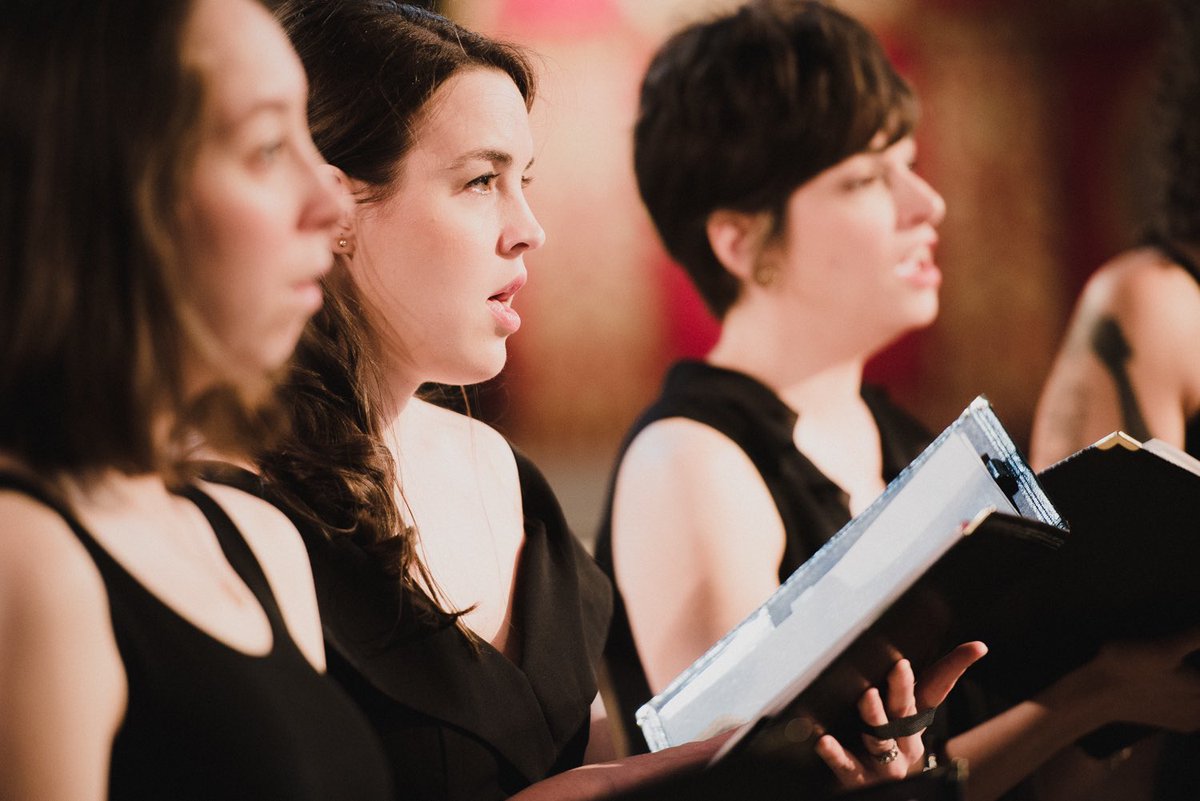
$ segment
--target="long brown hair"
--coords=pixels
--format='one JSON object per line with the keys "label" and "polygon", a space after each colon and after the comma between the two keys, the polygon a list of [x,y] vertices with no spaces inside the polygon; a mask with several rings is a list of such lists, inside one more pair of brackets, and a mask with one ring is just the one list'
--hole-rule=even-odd
{"label": "long brown hair", "polygon": [[[64,472],[86,475],[101,469],[171,472],[187,441],[187,421],[206,420],[197,427],[212,442],[233,440],[226,423],[256,417],[233,386],[200,401],[184,397],[183,355],[211,350],[194,323],[201,316],[190,299],[177,243],[177,207],[192,167],[204,97],[203,77],[185,62],[184,35],[195,0],[65,0],[53,3],[19,0],[0,14],[0,448],[43,476]],[[175,425],[170,432],[155,429],[164,418]]]}
{"label": "long brown hair", "polygon": [[[280,393],[292,417],[292,432],[284,444],[259,462],[265,486],[301,515],[318,525],[327,536],[348,536],[376,558],[386,573],[430,601],[436,614],[442,606],[433,581],[418,556],[415,529],[406,526],[397,499],[397,469],[386,445],[381,405],[386,399],[377,338],[356,288],[340,258],[326,282],[327,302],[303,334],[291,376]],[[326,160],[369,189],[357,200],[365,204],[386,198],[412,143],[417,120],[438,88],[460,70],[481,67],[498,69],[511,77],[529,106],[534,96],[534,74],[524,55],[514,47],[485,38],[425,9],[386,0],[288,0],[276,11],[306,67],[311,85],[309,115],[314,141]]]}

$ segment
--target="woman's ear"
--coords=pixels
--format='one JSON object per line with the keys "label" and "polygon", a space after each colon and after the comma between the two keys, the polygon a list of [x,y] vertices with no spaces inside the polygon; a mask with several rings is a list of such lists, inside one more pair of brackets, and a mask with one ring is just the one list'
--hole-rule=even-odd
{"label": "woman's ear", "polygon": [[338,189],[338,195],[342,210],[337,224],[334,230],[331,248],[333,253],[349,257],[353,256],[355,248],[355,237],[356,205],[351,179],[339,168],[333,165],[327,164],[323,167],[331,176]]}
{"label": "woman's ear", "polygon": [[710,214],[706,223],[706,231],[711,249],[718,260],[733,276],[743,283],[751,281],[755,276],[756,266],[760,260],[764,246],[770,234],[772,222],[771,215],[766,212],[751,213],[722,209]]}

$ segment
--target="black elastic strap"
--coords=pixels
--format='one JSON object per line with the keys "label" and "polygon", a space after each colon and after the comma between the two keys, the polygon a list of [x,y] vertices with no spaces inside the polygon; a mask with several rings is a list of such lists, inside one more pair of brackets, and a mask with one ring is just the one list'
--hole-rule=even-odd
{"label": "black elastic strap", "polygon": [[880,740],[885,740],[916,735],[930,726],[934,719],[938,707],[935,706],[916,714],[892,720],[885,724],[874,726],[864,726],[865,731],[872,736]]}

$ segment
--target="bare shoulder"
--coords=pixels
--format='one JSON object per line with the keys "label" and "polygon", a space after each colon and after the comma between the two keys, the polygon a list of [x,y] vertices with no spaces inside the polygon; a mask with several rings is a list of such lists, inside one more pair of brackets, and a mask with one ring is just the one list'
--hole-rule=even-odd
{"label": "bare shoulder", "polygon": [[0,518],[6,522],[0,534],[0,597],[7,603],[53,602],[56,596],[70,596],[73,601],[90,601],[88,608],[94,609],[97,603],[106,610],[107,604],[103,581],[89,553],[61,516],[45,505],[21,493],[0,491]]}
{"label": "bare shoulder", "polygon": [[619,481],[627,483],[653,482],[657,484],[677,485],[678,491],[703,495],[715,490],[714,484],[762,481],[747,454],[727,436],[706,424],[686,418],[666,418],[653,423],[638,433],[627,450],[619,468]]}
{"label": "bare shoulder", "polygon": [[[771,493],[747,454],[727,436],[703,423],[684,418],[667,418],[649,425],[633,439],[619,467],[614,502],[614,527],[635,528],[649,522],[662,534],[710,541],[723,547],[733,539],[727,536],[732,528],[756,540],[771,553],[782,548],[782,524]],[[673,526],[664,525],[671,520],[677,521]]]}
{"label": "bare shoulder", "polygon": [[1194,408],[1200,391],[1200,286],[1186,270],[1151,247],[1126,252],[1100,268],[1085,288],[1077,325],[1082,330],[1075,336],[1079,339],[1086,337],[1093,350],[1101,341],[1120,340],[1131,356],[1139,396],[1147,403],[1154,403],[1148,394],[1165,392],[1176,406],[1182,398],[1193,398],[1186,404]]}
{"label": "bare shoulder", "polygon": [[1120,254],[1096,270],[1083,289],[1067,334],[1042,391],[1032,429],[1031,454],[1035,467],[1045,467],[1118,428],[1140,436],[1158,436],[1182,442],[1183,414],[1200,400],[1200,288],[1186,271],[1153,248],[1138,248]]}
{"label": "bare shoulder", "polygon": [[243,535],[248,538],[264,535],[280,539],[288,544],[299,543],[298,532],[284,513],[274,505],[256,496],[230,485],[199,481],[198,486],[218,503],[231,517]]}
{"label": "bare shoulder", "polygon": [[634,438],[619,468],[612,509],[612,542],[614,570],[650,687],[658,691],[778,587],[778,572],[786,541],[784,525],[768,488],[746,453],[725,435],[702,423],[682,418],[668,418],[649,425]]}
{"label": "bare shoulder", "polygon": [[[127,696],[124,671],[114,638],[104,582],[89,553],[60,516],[35,500],[14,492],[0,492],[0,514],[6,522],[0,533],[0,720],[11,736],[0,736],[0,796],[31,798],[93,798],[104,785],[112,739],[122,717]],[[46,743],[53,743],[55,759],[46,759]]]}
{"label": "bare shoulder", "polygon": [[511,445],[502,434],[483,421],[418,399],[413,399],[419,427],[410,425],[405,434],[413,442],[400,443],[402,450],[407,450],[410,444],[416,445],[422,453],[432,456],[438,463],[463,465],[470,464],[484,472],[490,482],[496,482],[507,491],[520,492],[516,462]]}
{"label": "bare shoulder", "polygon": [[1164,336],[1173,341],[1188,337],[1200,327],[1200,287],[1189,273],[1153,248],[1137,248],[1123,253],[1101,266],[1087,282],[1080,300],[1080,319],[1086,323],[1106,318],[1115,319],[1131,337],[1160,343]]}
{"label": "bare shoulder", "polygon": [[413,410],[419,417],[420,424],[432,436],[436,436],[441,442],[449,438],[460,444],[475,443],[489,449],[509,449],[507,442],[501,434],[489,425],[474,417],[419,399],[414,398],[411,402]]}
{"label": "bare shoulder", "polygon": [[199,481],[200,488],[214,499],[228,515],[250,547],[266,576],[292,636],[312,663],[319,668],[324,667],[324,652],[310,563],[300,534],[284,513],[273,505],[257,497],[230,486]]}

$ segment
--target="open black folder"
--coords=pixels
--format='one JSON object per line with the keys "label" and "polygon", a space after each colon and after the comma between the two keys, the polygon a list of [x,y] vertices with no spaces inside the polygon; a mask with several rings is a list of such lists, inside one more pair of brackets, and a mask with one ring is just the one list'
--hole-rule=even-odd
{"label": "open black folder", "polygon": [[[1008,613],[980,633],[992,651],[972,672],[972,676],[1011,701],[1027,698],[1091,658],[1102,643],[1113,639],[1142,640],[1174,634],[1200,625],[1200,461],[1156,439],[1143,444],[1118,431],[1038,474],[1043,488],[1072,530],[1060,552],[1019,579],[1019,590],[1008,599]],[[1080,743],[1096,756],[1106,755],[1133,741],[1147,730],[1129,726],[1108,726]]]}
{"label": "open black folder", "polygon": [[[1004,703],[1024,700],[1092,657],[1103,643],[1115,639],[1148,639],[1200,625],[1200,462],[1160,442],[1139,443],[1118,432],[1034,477],[985,402],[980,398],[863,512],[788,580],[773,597],[638,712],[651,749],[713,734],[717,728],[741,727],[722,753],[811,764],[813,787],[829,778],[811,747],[827,731],[853,746],[861,727],[855,701],[868,686],[880,686],[898,655],[909,658],[918,672],[960,642],[981,639],[991,653],[971,670],[971,677]],[[1145,729],[1111,725],[1082,741],[1089,751],[1102,756],[1135,740]],[[748,714],[735,699],[762,696],[761,684],[770,686],[770,697]],[[874,556],[874,570],[845,570],[844,561]],[[925,550],[925,559],[911,560],[912,550]],[[787,631],[793,617],[807,618]]]}
{"label": "open black folder", "polygon": [[768,758],[784,754],[791,760],[813,762],[813,787],[829,777],[810,747],[827,730],[853,746],[861,726],[855,703],[866,687],[880,684],[901,653],[919,670],[963,640],[978,638],[969,632],[988,617],[1002,613],[1012,580],[1048,560],[1063,543],[1064,525],[984,398],[978,399],[887,487],[881,497],[837,534],[781,586],[776,593],[638,712],[638,720],[652,750],[711,735],[735,725],[742,727],[724,751]]}

